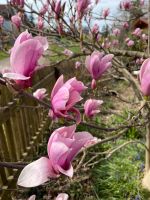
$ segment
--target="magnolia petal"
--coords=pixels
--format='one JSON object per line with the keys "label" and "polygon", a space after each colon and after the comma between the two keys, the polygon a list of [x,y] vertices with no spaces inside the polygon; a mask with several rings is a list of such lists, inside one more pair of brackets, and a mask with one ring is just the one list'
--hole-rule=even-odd
{"label": "magnolia petal", "polygon": [[18,180],[17,184],[24,187],[35,187],[40,185],[48,181],[50,177],[57,177],[57,176],[52,169],[51,162],[48,158],[44,157],[41,157],[41,158],[31,163],[24,168],[21,173],[18,179]]}
{"label": "magnolia petal", "polygon": [[66,109],[66,105],[68,101],[69,97],[69,92],[67,88],[65,87],[61,87],[53,98],[52,101],[52,105],[54,109],[55,113],[56,112],[60,110],[64,110]]}
{"label": "magnolia petal", "polygon": [[33,195],[29,197],[28,200],[35,200],[36,199],[36,195]]}
{"label": "magnolia petal", "polygon": [[60,193],[56,198],[55,200],[68,200],[69,197],[68,194],[64,193]]}
{"label": "magnolia petal", "polygon": [[63,85],[63,81],[64,79],[63,75],[61,75],[56,82],[51,93],[51,98],[53,98],[58,91]]}
{"label": "magnolia petal", "polygon": [[33,38],[36,39],[43,45],[44,51],[46,51],[47,50],[49,45],[48,44],[47,38],[45,37],[40,36],[37,36]]}
{"label": "magnolia petal", "polygon": [[69,169],[66,170],[61,167],[62,166],[57,166],[58,170],[63,174],[71,178],[73,177],[73,168],[71,164],[70,165]]}
{"label": "magnolia petal", "polygon": [[21,74],[13,73],[4,73],[3,76],[5,78],[16,80],[27,80],[31,78],[29,77],[27,77]]}

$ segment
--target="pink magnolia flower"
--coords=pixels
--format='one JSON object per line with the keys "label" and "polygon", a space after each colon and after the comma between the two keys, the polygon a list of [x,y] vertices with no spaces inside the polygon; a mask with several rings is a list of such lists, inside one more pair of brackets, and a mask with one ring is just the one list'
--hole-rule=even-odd
{"label": "pink magnolia flower", "polygon": [[134,45],[134,41],[133,40],[129,40],[127,43],[128,48],[129,47],[132,47]]}
{"label": "pink magnolia flower", "polygon": [[141,92],[146,96],[150,96],[150,58],[149,58],[145,60],[142,65],[140,69],[139,77],[140,81]]}
{"label": "pink magnolia flower", "polygon": [[118,36],[120,35],[121,31],[117,28],[113,30],[113,35]]}
{"label": "pink magnolia flower", "polygon": [[97,51],[93,52],[90,56],[87,56],[85,61],[85,65],[87,69],[91,75],[93,79],[97,80],[97,79],[101,78],[102,74],[109,68],[112,66],[112,59],[114,56],[113,54],[109,54],[104,56],[104,53],[96,52]]}
{"label": "pink magnolia flower", "polygon": [[80,95],[86,88],[84,85],[81,81],[77,81],[75,77],[70,79],[65,83],[64,84],[63,75],[59,77],[59,78],[55,84],[55,85],[51,93],[51,104],[52,108],[49,113],[50,116],[54,119],[56,119],[60,117],[69,117],[68,111],[69,112],[74,112],[72,113],[76,114],[77,120],[77,122],[80,122],[80,112],[73,106],[78,102],[82,100],[82,99]]}
{"label": "pink magnolia flower", "polygon": [[136,60],[136,64],[139,65],[141,65],[144,61],[144,59],[142,58],[137,58]]}
{"label": "pink magnolia flower", "polygon": [[39,11],[40,15],[44,16],[48,10],[48,9],[49,4],[48,3],[44,5],[43,5],[42,9]]}
{"label": "pink magnolia flower", "polygon": [[67,56],[71,57],[73,54],[73,52],[71,50],[67,49],[65,49],[63,53]]}
{"label": "pink magnolia flower", "polygon": [[11,17],[11,22],[19,29],[21,25],[21,17],[17,14]]}
{"label": "pink magnolia flower", "polygon": [[140,28],[136,28],[132,34],[136,36],[141,36],[142,30]]}
{"label": "pink magnolia flower", "polygon": [[108,8],[106,9],[104,9],[102,13],[102,15],[106,20],[106,18],[110,13],[110,9]]}
{"label": "pink magnolia flower", "polygon": [[61,12],[61,0],[57,0],[56,2],[54,12],[55,10],[55,18],[58,19]]}
{"label": "pink magnolia flower", "polygon": [[81,62],[77,61],[75,64],[75,68],[77,69],[81,66]]}
{"label": "pink magnolia flower", "polygon": [[41,89],[37,89],[33,94],[34,97],[40,100],[44,99],[47,95],[46,93],[46,89],[44,88],[39,88]]}
{"label": "pink magnolia flower", "polygon": [[32,84],[31,79],[33,74],[36,70],[38,66],[38,60],[42,55],[45,50],[47,50],[48,46],[48,43],[46,38],[39,36],[33,38],[31,34],[28,33],[28,31],[24,31],[26,32],[21,33],[16,40],[14,45],[12,49],[11,50],[10,61],[11,69],[11,73],[4,73],[3,76],[4,77],[15,80],[17,84],[24,88],[30,87]]}
{"label": "pink magnolia flower", "polygon": [[24,5],[24,0],[11,0],[11,4],[23,7]]}
{"label": "pink magnolia flower", "polygon": [[126,38],[125,41],[126,43],[130,41],[130,38]]}
{"label": "pink magnolia flower", "polygon": [[84,112],[87,117],[92,117],[101,111],[100,110],[99,108],[103,102],[102,100],[90,99],[89,99],[85,102],[84,107]]}
{"label": "pink magnolia flower", "polygon": [[119,45],[119,41],[115,39],[115,40],[112,41],[112,45],[115,47]]}
{"label": "pink magnolia flower", "polygon": [[51,135],[48,142],[47,148],[48,154],[48,158],[46,157],[42,157],[26,166],[22,171],[18,179],[18,183],[17,184],[24,187],[35,187],[42,184],[46,182],[51,178],[58,177],[61,173],[67,176],[72,177],[73,175],[73,168],[71,164],[72,161],[82,148],[86,146],[90,141],[94,139],[92,135],[90,133],[86,132],[75,132],[76,128],[76,124],[68,127],[62,127],[54,131]]}
{"label": "pink magnolia flower", "polygon": [[99,27],[97,23],[96,22],[91,30],[92,33],[94,34],[98,34],[99,30]]}
{"label": "pink magnolia flower", "polygon": [[42,30],[44,26],[44,21],[42,17],[40,15],[38,18],[38,24],[37,25],[39,30]]}
{"label": "pink magnolia flower", "polygon": [[129,27],[128,21],[127,23],[126,21],[123,25],[124,30],[125,29],[128,29]]}
{"label": "pink magnolia flower", "polygon": [[144,6],[145,2],[145,0],[140,0],[140,5],[143,6]]}
{"label": "pink magnolia flower", "polygon": [[77,8],[78,18],[81,19],[82,19],[82,18],[87,11],[90,4],[91,4],[91,0],[77,0]]}
{"label": "pink magnolia flower", "polygon": [[143,41],[144,41],[148,40],[148,36],[146,34],[142,34],[141,37]]}
{"label": "pink magnolia flower", "polygon": [[68,200],[69,197],[68,194],[64,193],[60,193],[56,198],[55,200]]}
{"label": "pink magnolia flower", "polygon": [[91,83],[91,87],[93,90],[96,89],[96,80],[94,79],[92,79]]}
{"label": "pink magnolia flower", "polygon": [[0,15],[0,28],[3,24],[4,22],[4,17]]}
{"label": "pink magnolia flower", "polygon": [[120,8],[126,10],[130,10],[132,8],[132,4],[131,0],[124,0],[122,3],[121,1]]}

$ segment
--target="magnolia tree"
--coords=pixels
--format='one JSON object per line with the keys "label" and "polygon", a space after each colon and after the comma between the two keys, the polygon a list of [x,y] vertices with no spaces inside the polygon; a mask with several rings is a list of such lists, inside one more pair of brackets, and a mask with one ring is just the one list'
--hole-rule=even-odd
{"label": "magnolia tree", "polygon": [[[28,1],[20,0],[13,0],[8,3],[17,10],[17,14],[11,17],[12,26],[18,30],[18,35],[13,46],[10,51],[10,64],[11,68],[1,70],[1,83],[12,88],[19,94],[28,96],[33,99],[46,108],[50,120],[59,125],[62,118],[70,124],[66,126],[61,126],[51,133],[47,146],[47,156],[30,163],[23,168],[17,182],[18,185],[24,187],[35,187],[45,183],[52,179],[57,180],[63,174],[72,178],[74,173],[72,162],[76,155],[80,153],[84,154],[78,167],[79,169],[84,162],[85,150],[88,155],[88,149],[90,149],[107,142],[117,140],[131,127],[145,127],[146,145],[141,141],[133,141],[127,142],[124,146],[130,143],[139,142],[145,147],[146,154],[145,159],[145,175],[143,181],[143,186],[150,190],[150,125],[149,121],[150,109],[149,101],[150,91],[150,79],[149,36],[147,32],[139,27],[133,28],[133,23],[135,19],[146,14],[147,3],[142,0],[121,0],[118,9],[118,13],[124,13],[124,17],[119,18],[112,16],[109,6],[100,12],[96,12],[94,8],[99,5],[102,1],[82,0],[73,1],[51,0],[42,0],[38,2],[35,0],[32,4]],[[103,106],[103,100],[98,97],[99,92],[98,87],[99,82],[107,71],[113,73],[113,77],[118,79],[122,78],[126,80],[130,83],[139,106],[137,106],[135,114],[127,121],[123,124],[116,127],[109,127],[111,126],[102,127],[96,124],[95,117]],[[56,37],[65,38],[74,44],[79,46],[80,52],[75,52],[69,49],[65,49],[56,53],[63,56],[62,60],[56,61],[56,64],[60,64],[64,61],[76,59],[75,66],[75,73],[78,71],[83,78],[85,74],[85,67],[88,80],[79,81],[75,76],[65,81],[62,74],[58,79],[49,95],[45,88],[40,88],[33,92],[29,92],[28,88],[32,86],[32,78],[36,71],[42,67],[37,63],[45,51],[49,52],[49,38]],[[95,129],[114,133],[102,139],[95,137],[92,129]],[[24,16],[29,13],[33,14],[35,19],[33,26],[28,26],[24,24]],[[91,133],[84,131],[80,132],[76,131],[77,126],[80,124],[91,128]],[[120,100],[132,104],[136,103],[121,98],[120,94],[114,91],[110,95],[116,95]],[[0,21],[1,33],[6,32],[3,28],[4,18],[0,15]],[[56,199],[68,199],[68,194],[59,194]],[[101,31],[101,22],[105,22],[105,30]],[[35,196],[31,196],[30,199],[35,199]],[[88,35],[85,27],[88,27]],[[84,96],[86,90],[88,95]],[[50,98],[48,102],[44,99]],[[108,158],[112,151],[106,156]],[[94,157],[91,162],[95,159]]]}

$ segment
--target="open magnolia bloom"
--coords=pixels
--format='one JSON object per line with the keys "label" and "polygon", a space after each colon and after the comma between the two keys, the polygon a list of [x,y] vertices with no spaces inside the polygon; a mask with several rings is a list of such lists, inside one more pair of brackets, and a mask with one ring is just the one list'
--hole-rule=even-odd
{"label": "open magnolia bloom", "polygon": [[18,185],[25,187],[35,187],[44,183],[50,179],[48,178],[54,178],[58,177],[61,173],[67,176],[72,177],[73,175],[73,168],[71,164],[71,163],[74,158],[79,152],[83,147],[86,147],[93,143],[93,140],[95,143],[95,139],[90,133],[86,132],[75,132],[76,128],[76,124],[68,127],[62,127],[58,129],[55,130],[52,134],[49,139],[47,148],[48,154],[48,158],[46,157],[42,157],[26,166],[22,171],[18,179]]}
{"label": "open magnolia bloom", "polygon": [[100,112],[100,107],[103,102],[102,100],[90,99],[89,99],[85,102],[84,107],[84,112],[87,117],[92,117],[98,113]]}
{"label": "open magnolia bloom", "polygon": [[145,60],[142,65],[140,69],[139,77],[140,81],[140,85],[141,91],[145,96],[150,96],[150,58],[149,58]]}
{"label": "open magnolia bloom", "polygon": [[48,49],[48,43],[46,38],[40,36],[34,37],[26,31],[22,33],[21,33],[16,40],[14,45],[12,49],[11,48],[10,62],[11,68],[11,72],[3,74],[3,77],[15,80],[17,84],[24,88],[30,87],[32,85],[31,80],[33,74],[37,69],[38,65],[38,61],[39,59],[42,55],[44,51]]}
{"label": "open magnolia bloom", "polygon": [[48,94],[46,92],[48,91],[44,88],[40,88],[36,90],[33,94],[34,97],[40,100],[44,99]]}
{"label": "open magnolia bloom", "polygon": [[49,116],[53,118],[51,119],[56,119],[62,117],[66,118],[69,117],[74,117],[68,113],[70,112],[74,114],[75,114],[76,120],[79,124],[80,120],[80,114],[79,110],[74,107],[75,104],[82,100],[82,98],[80,95],[86,88],[82,82],[77,80],[75,77],[70,79],[64,83],[64,80],[63,75],[59,77],[59,78],[55,84],[53,89],[51,93],[51,104],[52,108],[49,112]]}
{"label": "open magnolia bloom", "polygon": [[[93,78],[92,85],[94,85],[96,84],[95,80],[98,80],[102,76],[104,72],[108,70],[112,65],[112,60],[114,56],[113,54],[104,55],[104,54],[105,53],[101,52],[94,51],[91,55],[87,56],[85,61],[85,65],[91,76]],[[93,86],[91,87],[94,88]]]}

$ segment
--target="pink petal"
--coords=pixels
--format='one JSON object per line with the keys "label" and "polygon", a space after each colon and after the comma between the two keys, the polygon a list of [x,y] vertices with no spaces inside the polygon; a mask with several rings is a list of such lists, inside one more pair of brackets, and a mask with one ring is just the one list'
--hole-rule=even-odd
{"label": "pink petal", "polygon": [[5,78],[16,80],[27,80],[31,78],[29,77],[27,77],[21,74],[13,73],[4,73],[3,76]]}
{"label": "pink petal", "polygon": [[68,100],[66,109],[68,110],[69,109],[75,105],[75,104],[83,99],[77,91],[73,91],[69,93],[71,94],[70,95]]}
{"label": "pink petal", "polygon": [[58,173],[59,169],[58,171],[57,165],[60,163],[58,162],[60,159],[69,149],[65,144],[60,141],[56,141],[58,142],[52,142],[51,147],[50,145],[50,150],[48,147],[48,154],[51,160],[52,165],[56,172]]}
{"label": "pink petal", "polygon": [[68,200],[69,197],[68,194],[64,193],[60,193],[56,198],[55,200]]}
{"label": "pink petal", "polygon": [[31,197],[27,199],[29,200],[35,200],[36,199],[36,195],[31,195],[33,196],[29,196]]}
{"label": "pink petal", "polygon": [[71,138],[72,140],[75,131],[76,129],[76,125],[71,125],[73,126],[66,127],[62,127],[55,130],[50,137],[48,143],[48,153],[49,151],[49,150],[51,147],[52,142],[56,140],[58,138],[55,138],[55,135],[58,134],[65,138]]}
{"label": "pink petal", "polygon": [[35,187],[40,185],[48,181],[50,179],[48,178],[57,177],[57,176],[52,169],[51,163],[49,159],[45,157],[41,157],[41,158],[31,163],[24,168],[21,173],[18,179],[18,180],[17,184],[24,187]]}
{"label": "pink petal", "polygon": [[67,88],[66,87],[62,87],[62,89],[61,87],[53,98],[52,101],[52,105],[55,112],[59,111],[60,110],[64,110],[66,109],[66,105],[69,98],[69,92]]}
{"label": "pink petal", "polygon": [[12,48],[15,48],[23,42],[29,39],[32,39],[32,35],[28,33],[28,30],[27,30],[23,32],[17,37],[17,38],[14,44],[14,47]]}
{"label": "pink petal", "polygon": [[73,177],[73,168],[71,164],[70,163],[69,169],[66,170],[61,167],[62,166],[57,166],[58,170],[63,174],[71,178]]}
{"label": "pink petal", "polygon": [[55,97],[54,96],[63,85],[63,81],[64,79],[63,75],[61,75],[56,82],[51,93],[51,98]]}
{"label": "pink petal", "polygon": [[21,43],[17,48],[13,48],[11,52],[10,61],[10,62],[13,72],[24,75],[24,76],[28,76],[34,71],[36,66],[37,66],[37,62],[40,57],[44,51],[42,46],[41,43],[36,40],[32,39],[30,39]]}
{"label": "pink petal", "polygon": [[47,50],[49,45],[48,44],[47,38],[45,37],[40,36],[37,36],[33,38],[36,39],[42,44],[42,45],[44,49],[45,52]]}
{"label": "pink petal", "polygon": [[150,71],[150,59],[149,57],[148,59],[146,59],[143,63],[141,67],[139,77],[141,82],[142,80],[143,75],[145,72],[145,70],[146,72],[148,67],[149,69],[148,71]]}

